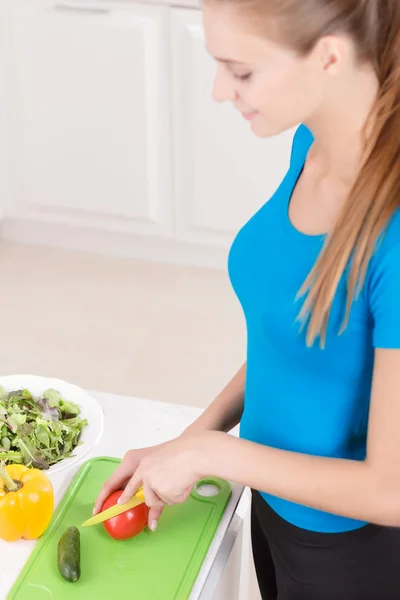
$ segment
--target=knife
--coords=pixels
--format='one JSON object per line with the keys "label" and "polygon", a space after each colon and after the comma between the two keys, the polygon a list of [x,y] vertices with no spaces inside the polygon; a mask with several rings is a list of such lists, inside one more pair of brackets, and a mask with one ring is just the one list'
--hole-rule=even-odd
{"label": "knife", "polygon": [[82,528],[83,527],[89,526],[101,523],[141,504],[144,502],[144,491],[141,487],[136,494],[126,503],[122,505],[117,504],[102,512],[89,519],[82,524]]}

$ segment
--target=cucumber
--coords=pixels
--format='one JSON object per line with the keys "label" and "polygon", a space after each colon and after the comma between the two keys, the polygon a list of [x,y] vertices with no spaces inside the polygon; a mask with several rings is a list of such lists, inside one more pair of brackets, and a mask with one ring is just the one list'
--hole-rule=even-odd
{"label": "cucumber", "polygon": [[61,575],[66,581],[75,582],[79,579],[81,574],[80,565],[80,533],[77,527],[71,526],[63,534],[58,543],[58,568]]}

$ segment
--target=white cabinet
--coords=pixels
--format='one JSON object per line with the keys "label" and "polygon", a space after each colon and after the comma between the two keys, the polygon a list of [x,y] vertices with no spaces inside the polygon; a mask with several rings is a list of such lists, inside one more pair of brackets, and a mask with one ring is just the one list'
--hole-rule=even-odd
{"label": "white cabinet", "polygon": [[216,69],[213,59],[205,52],[201,12],[183,9],[173,9],[172,14],[173,98],[174,122],[175,194],[178,234],[179,238],[208,245],[216,244],[227,246],[241,225],[268,199],[279,184],[287,168],[293,131],[272,139],[262,140],[255,137],[248,124],[231,105],[215,103],[211,98],[214,76]]}
{"label": "white cabinet", "polygon": [[12,64],[14,105],[13,116],[13,158],[15,191],[7,212],[12,216],[104,229],[147,234],[170,235],[172,226],[168,72],[169,68],[168,7],[129,4],[116,1],[89,2],[82,0],[12,0],[11,14]]}
{"label": "white cabinet", "polygon": [[271,195],[286,171],[293,131],[269,140],[256,139],[248,125],[229,105],[215,104],[211,98],[215,66],[205,49],[200,11],[131,0],[0,0],[0,7],[8,6],[4,21],[5,35],[0,39],[7,47],[7,90],[9,94],[7,120],[10,130],[11,147],[7,153],[11,168],[4,168],[0,139],[0,169],[11,173],[11,189],[0,195],[6,199],[3,235],[9,239],[162,260],[213,266],[225,266],[227,250],[236,231]]}

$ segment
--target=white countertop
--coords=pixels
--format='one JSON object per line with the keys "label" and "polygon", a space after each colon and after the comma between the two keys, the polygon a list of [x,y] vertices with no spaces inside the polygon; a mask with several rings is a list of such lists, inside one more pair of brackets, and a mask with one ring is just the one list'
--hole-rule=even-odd
{"label": "white countertop", "polygon": [[[178,435],[201,414],[202,409],[96,392],[89,392],[100,402],[105,414],[105,429],[102,439],[96,448],[82,460],[85,461],[96,456],[111,456],[122,457],[129,448],[139,448],[161,443]],[[231,498],[209,550],[189,600],[211,600],[241,526],[242,519],[247,509],[247,499],[242,497],[243,487],[233,484]],[[10,589],[34,547],[35,542],[21,540],[10,544],[0,540],[0,600],[5,600]],[[81,464],[77,464],[65,472],[61,472],[51,477],[56,495],[55,501],[57,506],[70,482]]]}

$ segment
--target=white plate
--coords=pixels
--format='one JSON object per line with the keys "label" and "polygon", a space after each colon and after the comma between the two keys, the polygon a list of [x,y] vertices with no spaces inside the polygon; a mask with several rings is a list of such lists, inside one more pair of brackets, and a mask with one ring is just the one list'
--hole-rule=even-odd
{"label": "white plate", "polygon": [[77,404],[81,410],[81,417],[87,419],[88,425],[83,428],[80,439],[83,443],[76,447],[73,453],[74,457],[66,458],[50,467],[46,473],[51,475],[70,467],[80,461],[97,445],[103,433],[104,427],[104,416],[103,411],[99,403],[82,389],[72,384],[56,379],[24,374],[20,375],[0,376],[0,385],[7,391],[14,391],[22,389],[28,389],[35,396],[39,396],[45,391],[50,388],[54,389],[59,392],[66,401],[70,401]]}

